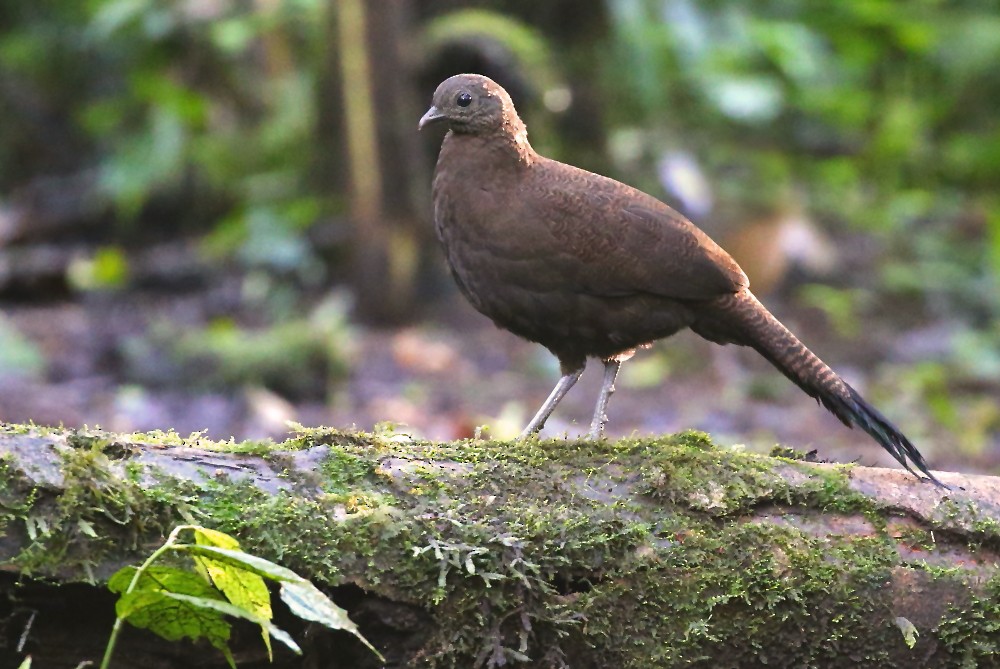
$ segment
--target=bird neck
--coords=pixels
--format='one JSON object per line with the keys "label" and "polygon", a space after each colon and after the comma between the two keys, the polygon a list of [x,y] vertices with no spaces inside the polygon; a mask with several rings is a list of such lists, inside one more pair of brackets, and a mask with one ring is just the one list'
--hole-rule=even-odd
{"label": "bird neck", "polygon": [[530,164],[535,161],[536,155],[527,138],[527,128],[516,113],[505,114],[501,127],[500,133],[506,141],[518,161]]}
{"label": "bird neck", "polygon": [[515,113],[509,117],[505,115],[502,125],[493,131],[484,133],[463,133],[452,130],[447,133],[442,148],[442,155],[446,152],[457,156],[451,160],[459,160],[464,163],[479,161],[485,161],[494,169],[507,167],[520,168],[528,167],[537,161],[539,157],[528,141],[526,126]]}

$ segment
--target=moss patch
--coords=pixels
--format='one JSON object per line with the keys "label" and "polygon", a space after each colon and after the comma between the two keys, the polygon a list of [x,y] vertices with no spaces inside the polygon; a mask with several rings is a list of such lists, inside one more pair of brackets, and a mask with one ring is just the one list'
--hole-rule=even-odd
{"label": "moss patch", "polygon": [[995,575],[986,584],[981,594],[974,596],[970,602],[961,608],[952,606],[939,624],[935,632],[954,658],[953,666],[969,669],[994,665],[1000,653],[1000,575]]}
{"label": "moss patch", "polygon": [[[91,433],[69,437],[61,454],[65,491],[27,494],[15,471],[0,489],[0,520],[10,527],[35,525],[33,538],[13,562],[25,573],[93,575],[93,565],[119,556],[136,561],[182,518],[234,534],[247,549],[328,585],[356,584],[366,592],[419,606],[435,619],[435,630],[408,661],[430,667],[498,666],[521,661],[540,667],[577,666],[665,667],[684,666],[903,666],[911,655],[895,622],[897,614],[890,581],[901,564],[900,541],[929,550],[934,542],[923,529],[886,529],[895,512],[850,489],[845,470],[719,448],[705,434],[690,432],[649,440],[600,441],[565,440],[422,442],[386,429],[374,434],[304,428],[285,444],[235,444],[166,435],[171,444],[259,456],[280,468],[287,487],[270,493],[221,469],[196,480],[160,476],[152,486],[130,443],[151,443],[158,435],[111,436]],[[921,644],[939,643],[942,654],[979,661],[979,649],[997,648],[996,602],[996,577],[986,592],[971,599],[973,618],[955,610],[935,630],[919,629]],[[763,507],[773,515],[818,513],[861,515],[872,529],[866,534],[823,536],[755,513]],[[988,517],[968,520],[983,543],[997,540],[997,528]],[[932,581],[956,576],[920,562],[906,563]]]}
{"label": "moss patch", "polygon": [[135,478],[112,466],[113,460],[104,451],[116,451],[113,441],[87,433],[70,433],[65,440],[67,447],[58,451],[62,484],[58,492],[29,485],[23,476],[12,476],[7,485],[9,494],[0,502],[9,521],[15,517],[22,522],[12,529],[27,536],[26,546],[10,561],[22,574],[62,575],[74,574],[95,582],[115,570],[118,560],[131,559],[150,536],[158,536],[167,531],[177,517],[172,508],[175,500],[160,504],[146,492]]}

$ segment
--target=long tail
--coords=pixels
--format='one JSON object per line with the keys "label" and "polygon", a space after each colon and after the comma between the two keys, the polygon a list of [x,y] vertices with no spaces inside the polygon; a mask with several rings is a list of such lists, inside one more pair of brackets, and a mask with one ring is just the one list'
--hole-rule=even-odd
{"label": "long tail", "polygon": [[747,289],[715,302],[710,310],[700,315],[692,329],[704,338],[720,343],[734,343],[752,347],[806,393],[814,398],[848,427],[860,427],[884,448],[905,468],[916,476],[911,464],[939,487],[948,488],[931,474],[922,455],[904,434],[803,344],[768,311]]}

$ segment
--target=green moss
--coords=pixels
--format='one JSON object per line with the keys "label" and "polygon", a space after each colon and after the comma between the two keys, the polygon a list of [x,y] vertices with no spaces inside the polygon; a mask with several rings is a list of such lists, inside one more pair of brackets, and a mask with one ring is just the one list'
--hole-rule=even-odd
{"label": "green moss", "polygon": [[114,449],[114,442],[102,436],[83,432],[72,432],[65,441],[72,447],[59,452],[62,462],[63,492],[54,498],[43,490],[35,490],[16,511],[18,519],[23,521],[30,543],[10,561],[24,574],[64,573],[79,570],[90,581],[98,580],[101,576],[93,570],[96,565],[114,561],[109,556],[131,554],[140,548],[144,537],[166,531],[176,518],[170,507],[154,503],[135,479],[112,467],[112,461],[104,451]]}
{"label": "green moss", "polygon": [[[420,606],[436,619],[433,636],[423,640],[420,666],[464,667],[530,658],[542,666],[557,666],[575,653],[597,654],[602,666],[641,667],[708,666],[892,666],[905,644],[894,624],[891,572],[902,563],[895,538],[885,529],[889,511],[850,489],[845,468],[820,467],[717,447],[705,434],[691,432],[649,440],[598,441],[566,440],[423,442],[387,428],[372,434],[305,428],[284,444],[212,444],[212,450],[241,449],[277,462],[299,449],[322,448],[316,473],[288,472],[289,491],[270,494],[222,474],[194,482],[163,478],[157,486],[142,485],[142,468],[118,462],[115,436],[94,434],[81,439],[64,455],[65,494],[7,510],[8,518],[45,517],[52,526],[34,542],[21,563],[40,572],[86,568],[87,561],[117,549],[138,557],[180,516],[237,535],[244,548],[331,586],[352,582],[372,593]],[[863,514],[872,522],[873,536],[820,536],[748,512],[761,506],[798,513],[818,507],[832,513]],[[940,624],[941,637],[957,655],[965,643],[994,649],[996,628],[963,618],[957,610]],[[932,579],[956,577],[933,566],[908,563]],[[977,617],[996,613],[985,594],[974,602]],[[887,629],[879,646],[866,646],[872,627]],[[899,537],[904,542],[926,542],[930,529]],[[994,529],[972,518],[969,525],[995,538]],[[946,507],[943,512],[958,517],[968,509]]]}
{"label": "green moss", "polygon": [[[616,568],[607,579],[582,597],[582,609],[588,618],[587,635],[603,649],[605,666],[640,667],[706,666],[834,666],[828,661],[846,653],[867,659],[863,666],[876,666],[886,658],[884,648],[864,648],[858,639],[870,639],[869,625],[888,620],[891,605],[882,591],[896,556],[882,541],[835,541],[816,538],[787,527],[730,523],[709,533],[690,533],[680,546]],[[800,629],[813,630],[806,640],[801,636]]]}
{"label": "green moss", "polygon": [[10,524],[25,517],[36,502],[38,492],[36,488],[27,484],[22,475],[15,468],[12,455],[4,454],[0,459],[0,536],[6,536]]}
{"label": "green moss", "polygon": [[6,423],[0,422],[0,434],[19,435],[27,435],[29,434],[41,436],[51,434],[65,434],[66,430],[60,427],[44,426],[37,425],[32,422],[24,423]]}
{"label": "green moss", "polygon": [[335,446],[323,461],[320,468],[323,478],[323,490],[340,493],[352,491],[367,478],[374,475],[375,467],[369,460],[347,452]]}
{"label": "green moss", "polygon": [[713,515],[722,516],[741,512],[765,500],[777,498],[787,502],[787,486],[781,477],[774,473],[765,458],[730,449],[722,449],[713,445],[708,436],[702,433],[688,432],[663,440],[658,440],[645,447],[637,443],[643,464],[640,470],[642,480],[641,491],[657,500],[664,500]]}
{"label": "green moss", "polygon": [[[198,486],[198,510],[212,527],[238,536],[245,550],[279,562],[320,582],[336,586],[348,580],[365,583],[376,591],[388,580],[399,580],[405,575],[409,556],[404,552],[409,543],[400,544],[399,536],[409,529],[404,517],[388,505],[346,504],[336,496],[308,499],[288,493],[269,495],[249,484],[214,480]],[[415,584],[428,582],[425,574],[419,578],[407,579]]]}
{"label": "green moss", "polygon": [[785,445],[775,445],[768,454],[774,458],[781,458],[794,461],[806,461],[809,456],[807,453]]}
{"label": "green moss", "polygon": [[1000,575],[995,575],[983,586],[981,594],[973,595],[971,601],[960,607],[951,606],[934,631],[953,659],[953,666],[965,669],[993,666],[1000,655]]}
{"label": "green moss", "polygon": [[937,547],[935,538],[932,532],[921,527],[905,525],[894,525],[892,531],[894,537],[899,545],[908,550],[918,552],[927,552],[935,550]]}

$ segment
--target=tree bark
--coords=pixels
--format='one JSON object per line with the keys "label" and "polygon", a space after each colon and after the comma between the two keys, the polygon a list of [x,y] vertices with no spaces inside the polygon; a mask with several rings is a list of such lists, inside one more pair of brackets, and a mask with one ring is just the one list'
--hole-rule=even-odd
{"label": "tree bark", "polygon": [[416,121],[422,112],[412,103],[409,70],[401,50],[409,17],[406,0],[384,0],[376,4],[358,0],[344,0],[335,5],[343,123],[349,177],[347,187],[348,204],[353,226],[353,255],[352,286],[355,292],[358,318],[377,325],[408,321],[414,311],[415,282],[420,260],[417,226],[419,208],[413,186],[419,169]]}
{"label": "tree bark", "polygon": [[[303,430],[284,443],[216,443],[169,434],[127,435],[6,425],[0,432],[0,666],[15,666],[30,651],[37,667],[69,667],[100,656],[113,620],[113,599],[102,584],[120,566],[141,562],[179,522],[195,522],[237,535],[244,549],[292,568],[333,594],[393,667],[804,667],[987,667],[1000,644],[1000,478],[942,473],[947,492],[897,470],[828,465],[755,455],[717,447],[704,434],[688,433],[651,440],[427,443],[399,433],[349,433],[329,429]],[[231,644],[239,667],[377,667],[377,659],[349,636],[305,627],[279,610],[278,623],[302,643],[304,658],[277,648],[270,666],[257,629],[238,627]],[[168,643],[139,630],[126,628],[114,667],[226,666],[217,650],[187,643]]]}

